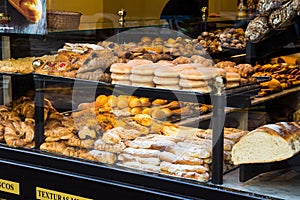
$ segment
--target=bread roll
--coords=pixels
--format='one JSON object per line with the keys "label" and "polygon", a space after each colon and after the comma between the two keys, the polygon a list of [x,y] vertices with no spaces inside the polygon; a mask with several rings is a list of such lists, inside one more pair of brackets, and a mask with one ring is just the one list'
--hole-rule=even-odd
{"label": "bread roll", "polygon": [[125,85],[131,85],[131,81],[123,80],[112,80],[111,84],[112,82],[112,84]]}
{"label": "bread roll", "polygon": [[111,65],[110,68],[110,72],[115,73],[123,74],[127,73],[131,73],[131,70],[132,66],[128,64],[124,63],[115,63]]}
{"label": "bread roll", "polygon": [[150,60],[142,59],[136,59],[128,61],[128,63],[127,64],[131,66],[136,66],[145,64],[149,64],[154,63]]}
{"label": "bread roll", "polygon": [[137,83],[135,82],[140,83],[149,83],[150,81],[150,84],[153,80],[154,76],[150,75],[144,75],[132,74],[131,73],[130,78],[131,81]]}
{"label": "bread roll", "polygon": [[300,126],[298,122],[280,122],[278,123],[265,125],[254,130],[243,136],[240,141],[236,143],[233,147],[232,152],[232,160],[234,164],[264,163],[284,160],[289,158],[296,154],[300,151]]}
{"label": "bread roll", "polygon": [[156,84],[163,85],[177,85],[179,83],[179,79],[176,77],[173,78],[169,77],[160,77],[156,76],[153,78],[153,82]]}
{"label": "bread roll", "polygon": [[112,73],[111,76],[112,79],[115,80],[120,80],[129,81],[130,77],[130,76],[129,72],[128,74],[124,73],[125,74],[117,73]]}
{"label": "bread roll", "polygon": [[[157,76],[162,77],[166,77],[175,78],[179,76],[178,72],[176,71],[175,70],[173,67],[166,67],[164,66],[160,68],[156,68],[154,72],[154,75]],[[163,65],[162,63],[161,65]]]}
{"label": "bread roll", "polygon": [[179,84],[181,86],[187,88],[191,88],[200,87],[207,86],[207,82],[206,81],[198,80],[194,80],[180,79]]}
{"label": "bread roll", "polygon": [[146,64],[135,66],[132,67],[132,71],[131,72],[132,74],[145,75],[152,75],[154,74],[154,70],[160,65],[156,63],[151,63],[153,64]]}

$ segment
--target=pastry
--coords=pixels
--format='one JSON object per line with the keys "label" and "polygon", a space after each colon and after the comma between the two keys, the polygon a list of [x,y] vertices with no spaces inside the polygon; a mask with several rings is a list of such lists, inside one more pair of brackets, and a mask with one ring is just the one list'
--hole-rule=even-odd
{"label": "pastry", "polygon": [[163,67],[156,68],[154,72],[154,75],[160,77],[164,77],[175,78],[179,76],[178,72],[176,71],[175,70],[173,67],[167,67],[162,64],[159,64],[163,66]]}
{"label": "pastry", "polygon": [[153,81],[154,76],[150,75],[143,75],[135,74],[131,74],[130,77],[130,81],[134,82],[135,83],[152,83]]}
{"label": "pastry", "polygon": [[33,23],[37,23],[40,19],[42,15],[42,4],[40,0],[9,0],[9,3],[14,7],[28,20]]}
{"label": "pastry", "polygon": [[131,72],[132,66],[128,64],[124,63],[115,63],[111,65],[110,68],[110,72],[120,74],[130,74]]}
{"label": "pastry", "polygon": [[250,42],[255,43],[259,42],[263,40],[267,37],[267,35],[271,30],[271,29],[268,23],[268,18],[263,16],[259,16],[250,21],[247,27],[245,32],[245,36],[249,39]]}
{"label": "pastry", "polygon": [[172,78],[174,77],[162,77],[156,76],[153,78],[153,82],[156,84],[161,85],[178,85],[179,81],[180,80],[176,77]]}

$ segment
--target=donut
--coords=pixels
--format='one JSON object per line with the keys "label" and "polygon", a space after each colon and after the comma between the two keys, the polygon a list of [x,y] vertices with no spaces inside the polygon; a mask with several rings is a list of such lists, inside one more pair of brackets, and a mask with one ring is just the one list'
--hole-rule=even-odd
{"label": "donut", "polygon": [[175,71],[173,67],[169,67],[163,66],[165,67],[157,68],[155,69],[154,74],[155,76],[162,77],[168,77],[173,78],[171,77],[175,78],[179,76],[179,73],[176,71]]}
{"label": "donut", "polygon": [[147,75],[153,75],[154,73],[155,68],[159,66],[159,64],[155,63],[151,63],[153,64],[146,64],[135,66],[133,66],[131,72],[132,74]]}
{"label": "donut", "polygon": [[115,63],[111,65],[110,68],[110,72],[115,73],[125,74],[126,73],[131,73],[131,68],[133,67],[125,63]]}
{"label": "donut", "polygon": [[177,78],[161,77],[154,76],[156,77],[153,78],[153,82],[156,84],[165,85],[178,85],[179,81],[179,79]]}
{"label": "donut", "polygon": [[124,73],[126,74],[116,73],[112,73],[111,76],[112,79],[115,80],[125,80],[129,81],[130,79],[130,74]]}
{"label": "donut", "polygon": [[180,79],[179,81],[179,85],[182,87],[189,88],[202,87],[207,86],[207,82],[202,80],[194,80]]}
{"label": "donut", "polygon": [[112,84],[126,85],[131,85],[131,82],[130,81],[122,80],[112,80]]}
{"label": "donut", "polygon": [[134,59],[127,62],[127,64],[131,66],[136,66],[145,64],[149,64],[154,63],[150,60],[142,59]]}
{"label": "donut", "polygon": [[156,85],[156,88],[166,89],[175,90],[179,90],[182,88],[178,85]]}
{"label": "donut", "polygon": [[131,74],[130,77],[130,81],[134,82],[145,83],[150,83],[148,82],[152,83],[153,81],[154,76],[148,75],[150,76],[146,75],[141,75],[135,74]]}

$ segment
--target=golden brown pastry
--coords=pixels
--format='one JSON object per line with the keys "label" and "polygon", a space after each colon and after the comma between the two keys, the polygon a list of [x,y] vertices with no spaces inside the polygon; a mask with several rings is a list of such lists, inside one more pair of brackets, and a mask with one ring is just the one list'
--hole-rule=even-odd
{"label": "golden brown pastry", "polygon": [[47,142],[43,143],[40,147],[41,151],[42,150],[58,153],[63,153],[66,148],[66,147],[65,143],[61,142]]}
{"label": "golden brown pastry", "polygon": [[42,4],[40,0],[9,0],[9,3],[19,11],[25,18],[31,22],[36,23],[39,21],[42,15]]}

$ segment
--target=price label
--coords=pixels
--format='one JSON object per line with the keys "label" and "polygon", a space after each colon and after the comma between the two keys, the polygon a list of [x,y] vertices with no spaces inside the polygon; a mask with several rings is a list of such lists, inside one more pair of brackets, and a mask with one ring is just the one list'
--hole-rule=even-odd
{"label": "price label", "polygon": [[91,199],[82,197],[65,193],[60,192],[43,188],[39,187],[36,187],[36,199],[41,200],[93,200]]}
{"label": "price label", "polygon": [[19,183],[15,182],[2,179],[0,179],[0,191],[1,191],[14,194],[19,195],[20,195],[20,188]]}

